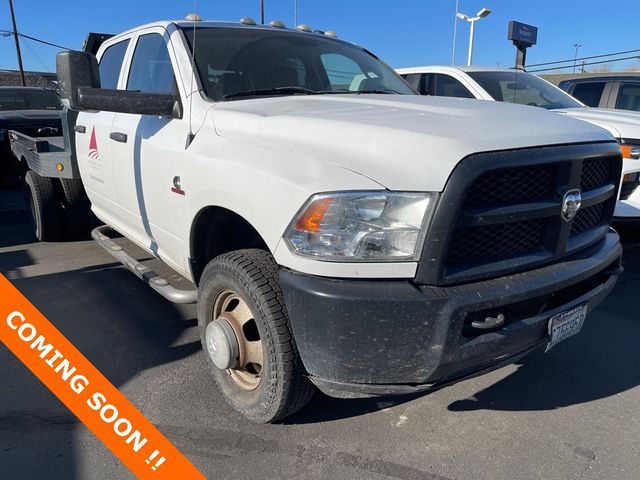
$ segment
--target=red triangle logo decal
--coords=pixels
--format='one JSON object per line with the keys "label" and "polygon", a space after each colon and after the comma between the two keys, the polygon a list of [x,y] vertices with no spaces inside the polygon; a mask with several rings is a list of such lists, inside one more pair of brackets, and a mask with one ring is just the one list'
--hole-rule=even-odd
{"label": "red triangle logo decal", "polygon": [[91,150],[97,150],[97,145],[95,133],[95,127],[93,127],[92,130],[90,139],[89,148]]}
{"label": "red triangle logo decal", "polygon": [[92,127],[92,128],[89,145],[89,157],[93,159],[98,159],[99,156],[98,151],[96,138],[95,131],[95,127]]}

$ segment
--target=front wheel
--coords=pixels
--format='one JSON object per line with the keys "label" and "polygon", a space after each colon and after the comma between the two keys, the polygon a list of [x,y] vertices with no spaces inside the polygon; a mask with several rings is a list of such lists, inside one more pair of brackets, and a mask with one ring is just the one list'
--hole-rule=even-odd
{"label": "front wheel", "polygon": [[198,321],[201,340],[209,365],[218,386],[228,402],[237,410],[252,421],[263,423],[272,422],[290,415],[305,406],[313,395],[314,387],[306,376],[291,332],[282,294],[278,281],[278,267],[269,252],[247,248],[218,256],[207,265],[200,281],[198,296]]}

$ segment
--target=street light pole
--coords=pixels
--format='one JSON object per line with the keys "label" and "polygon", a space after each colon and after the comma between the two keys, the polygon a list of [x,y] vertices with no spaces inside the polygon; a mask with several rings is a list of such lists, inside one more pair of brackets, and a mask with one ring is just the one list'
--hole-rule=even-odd
{"label": "street light pole", "polygon": [[576,69],[576,63],[578,54],[578,50],[582,45],[577,43],[573,45],[575,48],[575,52],[573,68],[573,73],[575,73]]}
{"label": "street light pole", "polygon": [[469,17],[468,15],[458,12],[456,15],[457,17],[470,23],[470,31],[469,42],[468,57],[467,66],[471,66],[472,62],[473,49],[475,26],[475,22],[479,20],[488,16],[491,12],[491,9],[483,8],[477,13],[475,17]]}
{"label": "street light pole", "polygon": [[468,55],[467,66],[471,66],[472,64],[473,44],[474,40],[474,36],[475,24],[477,20],[478,19],[474,19],[470,21],[470,35],[469,40]]}
{"label": "street light pole", "polygon": [[260,0],[260,19],[261,24],[263,24],[265,23],[264,16],[264,0]]}
{"label": "street light pole", "polygon": [[18,32],[17,30],[14,11],[13,4],[12,0],[9,0],[10,12],[12,21],[15,44],[18,62],[19,69],[21,81],[22,86],[26,86],[26,82],[21,53],[19,42]]}
{"label": "street light pole", "polygon": [[456,0],[455,10],[454,21],[453,37],[452,48],[452,58],[451,63],[452,67],[455,64],[456,46],[457,29],[458,17],[457,18],[459,4],[459,0]]}

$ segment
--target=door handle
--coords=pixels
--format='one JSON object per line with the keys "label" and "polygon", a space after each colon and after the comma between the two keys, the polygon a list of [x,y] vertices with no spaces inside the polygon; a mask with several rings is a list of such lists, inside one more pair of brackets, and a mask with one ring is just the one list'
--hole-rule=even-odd
{"label": "door handle", "polygon": [[86,131],[86,127],[82,125],[75,125],[74,127],[74,131],[78,133],[83,133],[83,135]]}
{"label": "door handle", "polygon": [[110,133],[110,138],[115,141],[123,143],[127,143],[127,134],[119,132],[114,132]]}

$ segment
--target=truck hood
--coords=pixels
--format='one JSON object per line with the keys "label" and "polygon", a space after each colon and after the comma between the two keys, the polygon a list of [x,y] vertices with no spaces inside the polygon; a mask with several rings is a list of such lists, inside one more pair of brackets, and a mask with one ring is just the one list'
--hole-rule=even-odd
{"label": "truck hood", "polygon": [[581,108],[576,108],[557,110],[553,110],[558,113],[562,113],[577,119],[585,121],[604,128],[610,132],[617,138],[627,138],[640,139],[640,113],[596,108],[583,107]]}
{"label": "truck hood", "polygon": [[246,142],[254,142],[270,148],[287,151],[301,158],[300,168],[304,168],[304,158],[312,158],[340,166],[363,175],[392,190],[441,191],[454,167],[464,158],[472,153],[571,143],[614,140],[607,132],[597,127],[537,108],[487,101],[412,95],[336,95],[296,96],[243,100],[215,104],[212,115],[215,131],[221,136]]}

